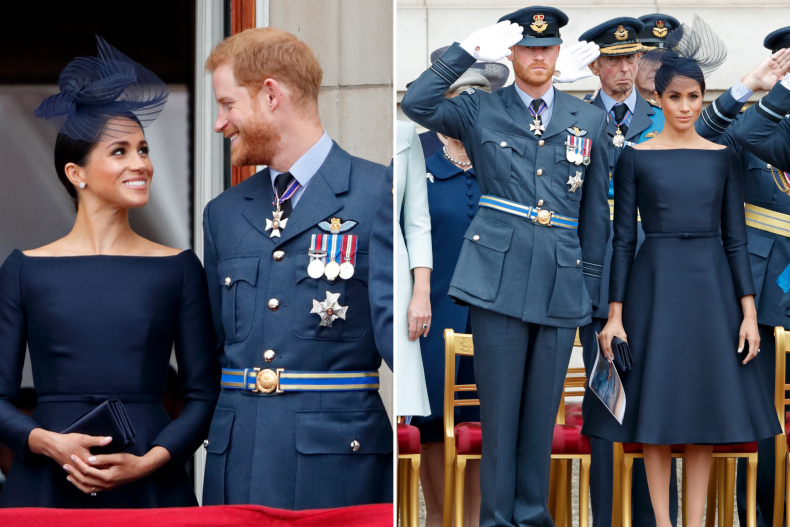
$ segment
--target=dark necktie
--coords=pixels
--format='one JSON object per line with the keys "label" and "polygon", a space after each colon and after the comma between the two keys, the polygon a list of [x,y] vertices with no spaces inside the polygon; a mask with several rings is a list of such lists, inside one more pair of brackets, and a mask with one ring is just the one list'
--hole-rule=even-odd
{"label": "dark necktie", "polygon": [[543,99],[538,98],[533,100],[531,104],[534,114],[536,118],[540,118],[539,112],[540,108],[543,103]]}
{"label": "dark necktie", "polygon": [[[627,105],[621,103],[614,106],[613,109],[616,124],[617,123],[621,123],[625,117],[628,110]],[[619,126],[622,134],[626,135],[628,127],[624,122],[623,124]]]}
{"label": "dark necktie", "polygon": [[[289,186],[295,179],[293,175],[289,172],[285,172],[276,176],[275,181],[275,185],[278,198],[282,198]],[[290,198],[279,205],[282,212],[281,219],[287,219],[290,215],[292,211],[292,203]]]}

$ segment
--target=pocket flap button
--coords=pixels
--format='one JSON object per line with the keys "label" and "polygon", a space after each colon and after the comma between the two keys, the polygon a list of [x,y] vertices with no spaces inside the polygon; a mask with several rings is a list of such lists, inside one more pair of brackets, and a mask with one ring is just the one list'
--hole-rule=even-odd
{"label": "pocket flap button", "polygon": [[225,286],[230,287],[230,286],[232,282],[231,278],[229,276],[225,278],[224,281]]}
{"label": "pocket flap button", "polygon": [[360,444],[357,440],[353,440],[351,444],[351,450],[355,452],[359,450],[361,445]]}

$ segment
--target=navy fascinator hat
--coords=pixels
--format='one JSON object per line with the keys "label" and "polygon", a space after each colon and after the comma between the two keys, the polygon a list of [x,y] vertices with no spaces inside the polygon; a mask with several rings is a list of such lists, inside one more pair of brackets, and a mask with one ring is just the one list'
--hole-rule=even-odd
{"label": "navy fascinator hat", "polygon": [[[59,76],[60,93],[47,97],[34,112],[35,116],[58,126],[60,132],[74,139],[93,143],[101,139],[123,137],[138,127],[146,127],[157,118],[166,103],[169,92],[167,87],[157,75],[131,59],[97,36],[98,57],[78,57],[68,64]],[[113,119],[121,116],[128,119]]]}

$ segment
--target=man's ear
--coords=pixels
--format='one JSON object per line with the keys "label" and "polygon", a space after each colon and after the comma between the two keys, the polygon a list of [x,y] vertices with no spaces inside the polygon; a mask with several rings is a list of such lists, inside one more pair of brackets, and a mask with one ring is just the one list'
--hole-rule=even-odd
{"label": "man's ear", "polygon": [[508,56],[507,57],[508,60],[512,62],[514,60],[515,54],[515,50],[516,46],[515,45],[510,48],[511,52],[512,53]]}
{"label": "man's ear", "polygon": [[591,71],[595,76],[599,76],[600,72],[599,62],[597,58],[596,60],[595,60],[591,63],[588,66]]}
{"label": "man's ear", "polygon": [[283,102],[284,93],[283,86],[274,79],[272,78],[267,78],[259,90],[256,96],[261,107],[267,107],[270,112],[275,111]]}

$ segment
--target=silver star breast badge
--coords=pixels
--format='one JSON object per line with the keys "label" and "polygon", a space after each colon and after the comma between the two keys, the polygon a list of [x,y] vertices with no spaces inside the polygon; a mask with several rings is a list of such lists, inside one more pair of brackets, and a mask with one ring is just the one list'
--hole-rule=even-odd
{"label": "silver star breast badge", "polygon": [[530,131],[534,133],[534,135],[539,136],[542,134],[542,131],[545,131],[545,126],[541,123],[540,119],[536,117],[533,122],[533,124],[530,124]]}
{"label": "silver star breast badge", "polygon": [[340,306],[337,302],[341,293],[332,293],[327,291],[325,300],[321,302],[313,299],[313,307],[310,314],[318,314],[321,319],[320,326],[327,327],[332,327],[332,323],[339,318],[345,320],[348,307],[346,306]]}
{"label": "silver star breast badge", "polygon": [[287,223],[288,219],[281,219],[283,212],[281,211],[273,211],[273,220],[266,219],[266,224],[265,231],[272,231],[270,235],[271,238],[281,236],[281,230],[285,228]]}
{"label": "silver star breast badge", "polygon": [[582,172],[577,171],[575,176],[569,176],[569,179],[567,183],[570,187],[569,192],[575,193],[576,190],[582,186],[583,182],[581,178]]}

